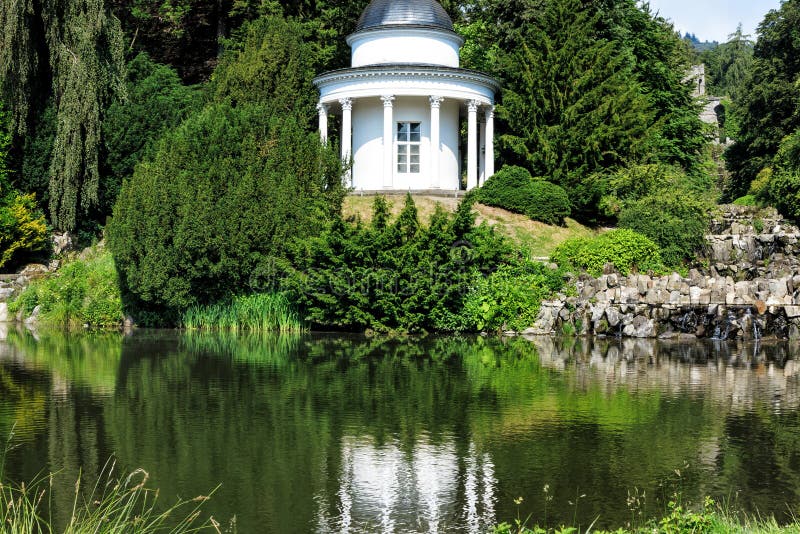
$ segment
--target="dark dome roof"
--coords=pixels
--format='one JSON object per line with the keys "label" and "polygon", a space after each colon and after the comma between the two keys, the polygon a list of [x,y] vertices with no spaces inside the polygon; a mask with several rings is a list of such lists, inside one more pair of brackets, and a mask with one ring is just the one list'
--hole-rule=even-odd
{"label": "dark dome roof", "polygon": [[454,32],[453,22],[442,6],[435,0],[372,0],[361,16],[356,27],[356,32],[388,26],[406,25],[430,27]]}

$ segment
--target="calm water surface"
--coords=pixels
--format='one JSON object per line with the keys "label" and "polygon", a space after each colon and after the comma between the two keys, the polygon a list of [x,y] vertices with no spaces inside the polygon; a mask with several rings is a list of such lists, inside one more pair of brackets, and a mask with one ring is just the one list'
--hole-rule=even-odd
{"label": "calm water surface", "polygon": [[205,510],[226,523],[235,515],[239,532],[485,532],[489,524],[531,514],[538,523],[557,524],[620,526],[636,518],[659,515],[674,491],[695,502],[707,495],[728,499],[741,509],[786,517],[800,512],[800,364],[794,360],[800,349],[790,344],[741,345],[634,341],[500,340],[488,338],[437,338],[391,341],[329,336],[285,337],[205,336],[141,331],[133,335],[34,336],[19,332],[0,333],[0,436],[15,428],[15,449],[6,457],[6,477],[28,481],[41,472],[60,472],[54,498],[55,516],[64,519],[70,511],[76,477],[96,478],[112,453],[124,469],[145,468],[165,500],[204,494],[221,485]]}

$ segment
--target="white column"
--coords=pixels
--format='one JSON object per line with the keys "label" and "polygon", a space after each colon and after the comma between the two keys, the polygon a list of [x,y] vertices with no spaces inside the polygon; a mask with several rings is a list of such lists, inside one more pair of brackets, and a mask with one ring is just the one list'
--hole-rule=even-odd
{"label": "white column", "polygon": [[342,107],[343,112],[341,138],[341,151],[342,159],[345,163],[349,163],[352,153],[352,107],[353,103],[351,98],[344,98],[339,101]]}
{"label": "white column", "polygon": [[438,96],[429,97],[431,111],[430,109],[431,120],[430,155],[429,159],[430,163],[430,187],[436,189],[440,188],[440,155],[441,151],[440,130],[440,109],[443,98]]}
{"label": "white column", "polygon": [[394,131],[395,129],[393,117],[393,102],[396,98],[391,95],[386,95],[381,97],[384,105],[384,126],[383,145],[384,151],[383,162],[384,166],[383,175],[383,184],[384,188],[391,188],[393,185],[393,180],[395,163],[394,158]]}
{"label": "white column", "polygon": [[318,103],[317,107],[319,114],[319,131],[322,144],[327,144],[328,138],[328,106],[322,103]]}
{"label": "white column", "polygon": [[485,165],[485,180],[487,180],[495,174],[495,162],[494,139],[494,106],[489,106],[486,112],[486,142]]}
{"label": "white column", "polygon": [[478,145],[478,136],[477,113],[480,103],[476,100],[472,100],[468,102],[468,133],[467,140],[468,146],[467,169],[467,191],[471,190],[477,187],[478,183]]}
{"label": "white column", "polygon": [[480,123],[479,134],[479,157],[478,186],[482,186],[485,181],[485,168],[486,160],[485,156],[486,138],[486,122],[483,118]]}

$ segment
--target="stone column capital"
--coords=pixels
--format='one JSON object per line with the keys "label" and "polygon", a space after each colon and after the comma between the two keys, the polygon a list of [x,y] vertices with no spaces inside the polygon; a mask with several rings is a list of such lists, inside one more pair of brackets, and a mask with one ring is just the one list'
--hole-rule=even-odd
{"label": "stone column capital", "polygon": [[485,112],[485,116],[487,121],[494,119],[495,113],[495,105],[491,105],[486,108]]}
{"label": "stone column capital", "polygon": [[431,107],[431,108],[435,109],[439,109],[441,107],[441,103],[444,101],[444,97],[438,96],[430,96],[429,99]]}
{"label": "stone column capital", "polygon": [[383,103],[384,107],[388,108],[393,107],[393,103],[395,99],[395,96],[391,95],[385,95],[380,97]]}
{"label": "stone column capital", "polygon": [[353,103],[353,99],[351,98],[343,98],[339,100],[339,101],[344,111],[348,111],[352,110]]}
{"label": "stone column capital", "polygon": [[329,106],[327,104],[319,103],[318,103],[316,107],[320,115],[327,115],[329,110]]}
{"label": "stone column capital", "polygon": [[469,112],[472,113],[477,113],[479,106],[480,108],[481,102],[477,100],[469,100],[467,103],[467,107]]}

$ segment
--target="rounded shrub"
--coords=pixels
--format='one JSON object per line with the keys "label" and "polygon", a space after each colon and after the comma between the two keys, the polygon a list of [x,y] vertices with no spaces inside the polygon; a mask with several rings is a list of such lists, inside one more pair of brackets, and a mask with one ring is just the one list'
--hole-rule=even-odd
{"label": "rounded shrub", "polygon": [[660,270],[663,266],[659,246],[648,237],[628,229],[621,229],[608,232],[591,239],[582,238],[567,240],[556,248],[550,259],[562,267],[574,268],[586,271],[593,276],[600,276],[606,264],[611,263],[621,274],[626,275],[633,271]]}
{"label": "rounded shrub", "polygon": [[505,166],[487,181],[477,192],[477,200],[481,203],[525,215],[534,220],[553,225],[561,225],[571,213],[570,202],[565,190],[558,185],[542,180],[535,180],[527,169],[516,166]]}

